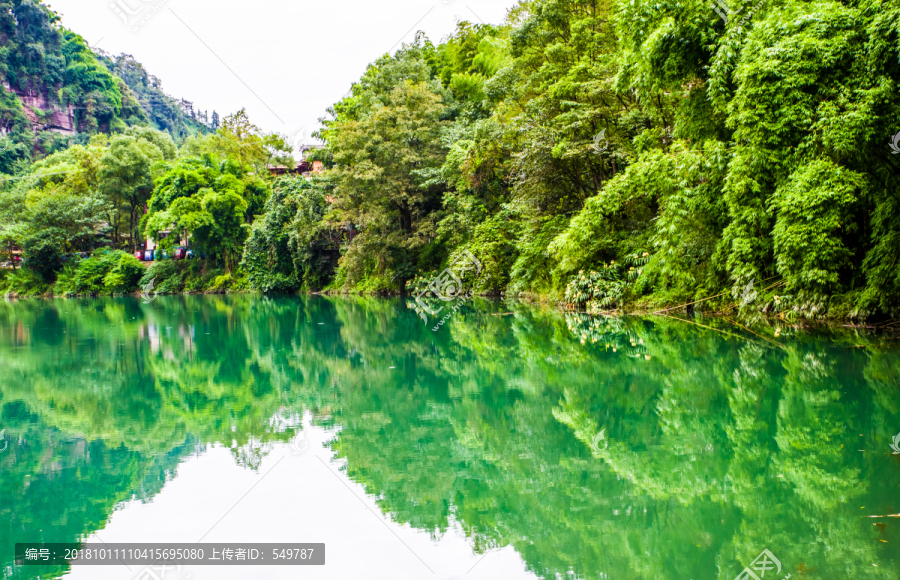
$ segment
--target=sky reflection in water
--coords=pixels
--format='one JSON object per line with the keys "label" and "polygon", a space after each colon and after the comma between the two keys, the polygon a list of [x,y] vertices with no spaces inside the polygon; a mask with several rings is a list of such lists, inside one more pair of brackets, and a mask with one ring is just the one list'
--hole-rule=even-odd
{"label": "sky reflection in water", "polygon": [[[0,558],[4,577],[138,578],[124,567],[16,568],[12,561],[15,541],[184,542],[204,541],[326,542],[327,564],[298,570],[309,578],[668,578],[732,580],[766,548],[783,566],[776,578],[897,578],[900,574],[900,518],[880,517],[900,513],[900,458],[889,445],[900,430],[900,353],[897,342],[848,330],[814,331],[755,329],[762,337],[710,320],[743,340],[669,318],[602,319],[535,309],[521,304],[477,300],[467,305],[436,333],[398,299],[219,297],[161,297],[148,305],[132,298],[7,302],[0,305],[0,422],[7,446],[0,454]],[[182,571],[167,578],[295,578],[298,569],[205,567]]]}

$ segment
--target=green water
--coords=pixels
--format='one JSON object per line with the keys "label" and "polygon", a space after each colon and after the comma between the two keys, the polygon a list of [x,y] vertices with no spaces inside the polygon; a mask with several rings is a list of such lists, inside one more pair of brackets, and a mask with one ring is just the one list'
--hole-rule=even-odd
{"label": "green water", "polygon": [[[306,516],[309,537],[327,524],[342,532],[329,540],[327,566],[286,577],[343,578],[362,533],[342,506],[368,517],[396,568],[375,558],[368,578],[542,577],[546,578],[732,580],[766,548],[783,567],[764,574],[768,578],[900,578],[900,518],[867,516],[900,514],[900,455],[892,454],[892,438],[900,432],[900,341],[847,329],[803,331],[790,327],[753,327],[757,334],[705,319],[730,335],[669,318],[595,319],[508,303],[480,301],[467,305],[436,333],[398,299],[225,297],[161,297],[147,305],[134,298],[0,302],[0,420],[0,564],[4,578],[60,577],[68,570],[18,567],[12,562],[15,542],[69,542],[99,534],[108,543],[152,524],[154,502],[193,500],[233,480],[237,497],[269,471],[245,501],[259,501],[297,485],[305,472],[324,479],[318,497],[295,495],[281,505],[313,509],[315,501],[335,501],[324,515]],[[308,433],[323,433],[322,452],[293,470],[274,465],[303,427],[296,418],[306,415]],[[266,509],[227,516],[247,519],[246,532],[280,526],[281,509]],[[197,569],[192,578],[269,578],[282,572],[243,574]],[[210,503],[198,508],[204,530],[232,505]],[[397,532],[399,541],[373,519],[373,514]],[[155,533],[147,541],[174,541]],[[171,530],[189,525],[172,518]],[[358,498],[376,507],[368,514]],[[451,551],[450,535],[461,539]]]}

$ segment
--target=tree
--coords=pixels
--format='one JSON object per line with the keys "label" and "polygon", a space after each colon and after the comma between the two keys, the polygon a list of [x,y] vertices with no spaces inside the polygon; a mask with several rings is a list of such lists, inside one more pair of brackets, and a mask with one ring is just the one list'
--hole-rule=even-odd
{"label": "tree", "polygon": [[[213,263],[222,264],[229,273],[238,263],[249,228],[247,221],[248,202],[244,196],[249,182],[251,191],[264,187],[255,176],[244,176],[238,163],[230,159],[220,163],[210,153],[203,159],[187,157],[161,167],[154,192],[149,202],[149,212],[144,221],[144,232],[170,249],[174,242],[184,237],[188,238],[194,249]],[[177,232],[176,236],[164,236],[170,230]],[[264,197],[269,196],[266,188]]]}
{"label": "tree", "polygon": [[110,223],[113,227],[115,247],[120,246],[119,225],[122,215],[127,216],[128,234],[132,251],[138,248],[140,236],[137,228],[144,206],[149,199],[154,186],[151,168],[157,162],[174,158],[175,148],[169,136],[153,129],[139,128],[132,128],[124,135],[113,137],[108,150],[103,155],[99,172],[100,188],[109,201],[111,209]]}
{"label": "tree", "polygon": [[15,188],[0,192],[0,243],[7,254],[8,260],[15,270],[16,264],[14,258],[14,247],[22,242],[27,234],[27,227],[22,218],[25,205],[25,191],[21,188]]}
{"label": "tree", "polygon": [[228,159],[238,164],[241,171],[263,176],[267,171],[267,165],[271,164],[292,166],[294,161],[290,154],[292,149],[279,134],[266,134],[249,120],[244,108],[236,113],[225,118],[220,129],[214,134],[207,137],[199,147],[199,152],[210,153],[222,159]]}
{"label": "tree", "polygon": [[446,150],[440,139],[442,129],[448,125],[446,95],[438,82],[429,80],[430,74],[419,49],[412,47],[393,58],[383,57],[367,71],[362,83],[355,85],[350,97],[335,106],[335,118],[327,123],[323,135],[333,157],[337,218],[334,224],[348,223],[358,227],[360,231],[341,263],[348,275],[347,284],[354,285],[369,276],[382,280],[380,289],[390,287],[390,274],[396,279],[401,293],[405,293],[407,283],[416,273],[421,252],[435,234],[435,213],[439,208],[443,186],[434,178],[443,160]]}
{"label": "tree", "polygon": [[300,177],[281,177],[274,183],[272,195],[267,200],[264,213],[253,223],[244,251],[242,266],[246,271],[251,287],[266,292],[292,292],[304,287],[316,290],[321,288],[330,277],[332,265],[326,250],[337,247],[336,232],[325,225],[324,220],[327,204],[323,190],[328,186],[319,180]]}
{"label": "tree", "polygon": [[103,135],[95,137],[87,146],[76,145],[32,165],[32,174],[16,182],[15,187],[3,194],[3,212],[6,216],[6,241],[8,249],[14,244],[23,247],[27,264],[47,282],[55,281],[55,274],[62,266],[61,256],[67,252],[91,250],[105,235],[104,225],[110,213],[110,207],[99,191],[99,171],[107,140]]}

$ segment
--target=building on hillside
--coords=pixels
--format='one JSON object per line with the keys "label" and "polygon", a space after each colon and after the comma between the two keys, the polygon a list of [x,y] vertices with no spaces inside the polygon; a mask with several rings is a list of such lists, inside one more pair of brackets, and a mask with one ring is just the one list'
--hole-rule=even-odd
{"label": "building on hillside", "polygon": [[322,161],[311,161],[306,160],[308,152],[322,147],[321,145],[311,144],[304,144],[299,147],[302,160],[293,167],[277,166],[270,165],[266,167],[272,176],[293,175],[299,175],[308,178],[315,174],[321,173],[324,169]]}
{"label": "building on hillside", "polygon": [[313,164],[318,164],[320,171],[321,169],[321,162],[316,161],[312,163],[305,161],[301,161],[301,162],[292,167],[268,165],[267,169],[272,176],[295,175],[301,175],[308,178],[313,172],[317,172]]}

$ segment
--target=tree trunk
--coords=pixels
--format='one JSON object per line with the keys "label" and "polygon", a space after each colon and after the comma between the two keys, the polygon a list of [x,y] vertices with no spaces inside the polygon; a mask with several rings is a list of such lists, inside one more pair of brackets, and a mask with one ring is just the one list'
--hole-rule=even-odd
{"label": "tree trunk", "polygon": [[137,242],[137,237],[135,234],[135,222],[136,206],[132,203],[131,207],[129,229],[131,240],[131,249],[132,253],[136,250]]}

